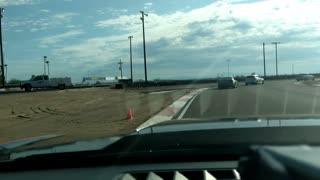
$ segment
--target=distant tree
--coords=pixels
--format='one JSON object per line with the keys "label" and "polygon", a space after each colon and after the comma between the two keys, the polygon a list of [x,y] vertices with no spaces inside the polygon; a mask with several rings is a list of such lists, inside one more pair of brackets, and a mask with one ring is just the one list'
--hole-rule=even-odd
{"label": "distant tree", "polygon": [[12,80],[8,81],[8,84],[20,84],[21,80],[15,79],[10,79]]}

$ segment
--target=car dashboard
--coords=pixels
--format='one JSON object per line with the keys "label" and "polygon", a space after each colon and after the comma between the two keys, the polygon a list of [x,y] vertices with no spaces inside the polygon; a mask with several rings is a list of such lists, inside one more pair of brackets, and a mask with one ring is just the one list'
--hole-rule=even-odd
{"label": "car dashboard", "polygon": [[136,180],[159,179],[173,179],[177,180],[184,179],[211,179],[214,177],[217,179],[241,179],[236,169],[238,165],[236,161],[223,161],[221,162],[195,162],[173,163],[150,164],[130,165],[121,165],[102,167],[75,168],[65,169],[53,169],[37,171],[15,172],[0,174],[0,178],[4,180],[37,179],[57,180],[68,179],[72,179],[85,180],[89,179],[122,180],[131,180],[138,179]]}
{"label": "car dashboard", "polygon": [[186,180],[242,179],[248,180],[259,179],[320,179],[320,151],[319,140],[320,126],[300,126],[298,127],[270,127],[191,131],[174,132],[132,135],[121,139],[101,150],[93,151],[59,153],[36,155],[0,163],[0,179],[20,180],[24,179],[93,179],[128,180],[181,180]]}

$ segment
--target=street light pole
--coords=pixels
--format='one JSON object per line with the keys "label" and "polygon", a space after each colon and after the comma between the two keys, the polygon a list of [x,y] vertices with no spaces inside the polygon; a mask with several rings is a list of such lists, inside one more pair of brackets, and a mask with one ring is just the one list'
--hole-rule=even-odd
{"label": "street light pole", "polygon": [[292,75],[294,75],[294,64],[292,64]]}
{"label": "street light pole", "polygon": [[265,55],[265,44],[263,41],[263,57],[264,71],[264,78],[266,78],[266,68]]}
{"label": "street light pole", "polygon": [[119,69],[121,73],[121,81],[123,79],[122,68],[122,64],[123,64],[121,60],[121,58],[119,63],[118,63],[119,65]]}
{"label": "street light pole", "polygon": [[140,11],[142,15],[142,17],[140,19],[142,20],[143,36],[143,41],[144,57],[144,63],[145,79],[145,83],[149,82],[148,81],[147,76],[147,72],[146,57],[146,53],[145,38],[145,29],[144,24],[145,16],[148,16],[148,14],[146,14],[142,11]]}
{"label": "street light pole", "polygon": [[46,62],[47,56],[44,56],[44,75],[46,75]]}
{"label": "street light pole", "polygon": [[271,43],[275,45],[275,49],[276,63],[276,76],[278,76],[278,58],[277,47],[279,43],[280,45],[280,42],[273,42]]}
{"label": "street light pole", "polygon": [[5,87],[5,83],[4,68],[4,63],[3,50],[2,35],[2,19],[4,10],[5,9],[0,7],[0,47],[1,63],[1,77],[2,75],[1,81],[2,87]]}
{"label": "street light pole", "polygon": [[9,65],[5,64],[4,67],[5,65],[5,82],[7,82],[7,66]]}
{"label": "street light pole", "polygon": [[228,66],[228,78],[230,76],[229,67],[230,60],[227,60]]}
{"label": "street light pole", "polygon": [[133,78],[132,63],[132,40],[133,36],[129,36],[128,39],[129,37],[130,45],[130,68],[131,72],[130,70],[131,74],[131,83],[133,83]]}
{"label": "street light pole", "polygon": [[47,61],[46,62],[48,69],[48,76],[50,76],[50,74],[49,63],[51,62]]}

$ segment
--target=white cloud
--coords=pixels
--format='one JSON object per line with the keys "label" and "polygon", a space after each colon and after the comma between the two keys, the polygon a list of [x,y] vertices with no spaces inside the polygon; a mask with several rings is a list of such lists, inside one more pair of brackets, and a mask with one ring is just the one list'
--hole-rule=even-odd
{"label": "white cloud", "polygon": [[40,41],[40,45],[45,46],[55,44],[59,42],[64,40],[64,39],[72,37],[77,36],[84,33],[84,31],[80,30],[70,30],[72,31],[68,31],[64,33],[51,36],[46,37],[41,39]]}
{"label": "white cloud", "polygon": [[4,6],[9,6],[20,5],[31,4],[35,3],[35,0],[0,0],[0,5],[6,7]]}
{"label": "white cloud", "polygon": [[41,9],[40,12],[47,13],[49,13],[51,11],[47,9]]}
{"label": "white cloud", "polygon": [[135,26],[139,24],[141,22],[139,21],[138,21],[140,17],[139,15],[121,15],[120,17],[113,19],[109,19],[97,22],[96,25],[98,27],[112,27],[123,30],[130,31],[132,27],[133,28],[137,28]]}
{"label": "white cloud", "polygon": [[[288,31],[309,29],[314,29],[319,35],[320,31],[320,25],[318,9],[320,8],[320,1],[314,1],[286,0],[281,1],[273,0],[259,2],[242,4],[238,2],[234,4],[227,1],[220,1],[204,7],[185,12],[176,12],[171,14],[161,15],[154,13],[149,14],[149,16],[145,18],[146,22],[146,31],[149,41],[154,41],[164,37],[170,39],[174,42],[178,43],[183,40],[184,36],[196,30],[191,28],[199,28],[208,32],[207,37],[201,37],[195,42],[197,48],[212,47],[222,42],[231,43],[244,39],[253,39],[276,37],[280,36]],[[100,28],[104,27],[109,28],[115,28],[122,31],[138,34],[141,30],[141,23],[139,15],[123,15],[117,18],[104,20],[97,22],[96,26]],[[244,32],[233,27],[241,25],[241,24],[249,26]],[[190,28],[191,24],[196,24],[199,26]],[[186,45],[191,47],[193,45]]]}
{"label": "white cloud", "polygon": [[109,15],[111,14],[113,16],[118,16],[124,14],[128,12],[128,9],[118,9],[107,7],[109,8],[104,8],[96,10],[96,12],[100,15],[105,15],[105,14]]}
{"label": "white cloud", "polygon": [[35,32],[39,30],[40,29],[35,28],[31,28],[30,31],[31,32]]}
{"label": "white cloud", "polygon": [[75,25],[70,24],[72,25],[67,25],[66,28],[72,29],[78,27]]}
{"label": "white cloud", "polygon": [[[255,69],[258,65],[257,60],[261,58],[261,45],[263,41],[272,41],[276,40],[282,42],[279,55],[293,51],[298,48],[314,48],[320,46],[320,40],[313,39],[320,34],[320,16],[318,12],[320,5],[319,1],[282,0],[284,1],[272,0],[246,3],[247,1],[233,0],[235,1],[219,1],[198,9],[189,10],[182,12],[178,11],[170,14],[164,14],[150,13],[145,19],[148,62],[153,63],[162,62],[160,63],[184,61],[184,64],[193,64],[188,68],[197,68],[192,66],[200,62],[205,65],[198,67],[199,70],[207,65],[214,67],[224,64],[225,58],[232,59],[233,64],[239,64],[239,71],[244,71],[246,66],[250,66],[250,70]],[[117,35],[102,37],[92,38],[73,45],[54,50],[57,56],[65,57],[67,56],[71,59],[78,59],[72,63],[88,63],[94,61],[98,63],[112,63],[120,57],[127,57],[128,42],[126,38],[129,34],[134,36],[134,47],[141,46],[141,16],[138,12],[134,15],[120,15],[115,18],[110,18],[100,21],[95,24],[97,28],[104,29],[116,29]],[[283,62],[287,60],[302,61],[303,58],[298,57],[288,56],[286,60],[282,58]],[[142,62],[141,55],[136,53],[136,63]],[[272,48],[270,44],[267,48]],[[309,42],[305,43],[306,38]]]}
{"label": "white cloud", "polygon": [[144,9],[147,10],[151,8],[153,4],[154,3],[148,2],[146,3],[144,3]]}
{"label": "white cloud", "polygon": [[62,25],[68,26],[66,25],[71,22],[74,17],[80,15],[77,13],[70,12],[67,12],[63,13],[56,14],[49,16],[45,16],[38,18],[27,17],[16,19],[11,19],[6,23],[8,23],[8,27],[13,28],[26,28],[30,29],[31,32],[35,32],[45,30],[51,29],[59,27]]}
{"label": "white cloud", "polygon": [[80,15],[79,13],[67,12],[65,13],[57,14],[52,16],[54,20],[55,19],[63,21],[69,21],[72,17]]}
{"label": "white cloud", "polygon": [[91,64],[93,58],[96,63],[110,63],[110,61],[121,58],[122,54],[121,49],[127,45],[127,39],[122,36],[114,36],[110,37],[104,37],[92,38],[85,40],[81,43],[65,46],[54,50],[54,55],[58,57],[62,57],[65,59],[77,59],[78,61],[71,62],[76,64],[83,63],[87,63]]}

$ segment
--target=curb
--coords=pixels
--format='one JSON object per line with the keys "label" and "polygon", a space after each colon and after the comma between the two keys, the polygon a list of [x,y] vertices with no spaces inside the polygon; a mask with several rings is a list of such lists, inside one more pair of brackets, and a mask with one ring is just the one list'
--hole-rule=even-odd
{"label": "curb", "polygon": [[158,123],[171,120],[175,117],[177,113],[181,112],[181,110],[183,110],[186,104],[193,98],[205,90],[209,89],[207,88],[203,88],[201,89],[197,89],[192,91],[188,94],[184,96],[181,97],[181,98],[174,102],[166,108],[159,113],[148,120],[135,129],[137,130],[135,131],[140,131],[140,130]]}

